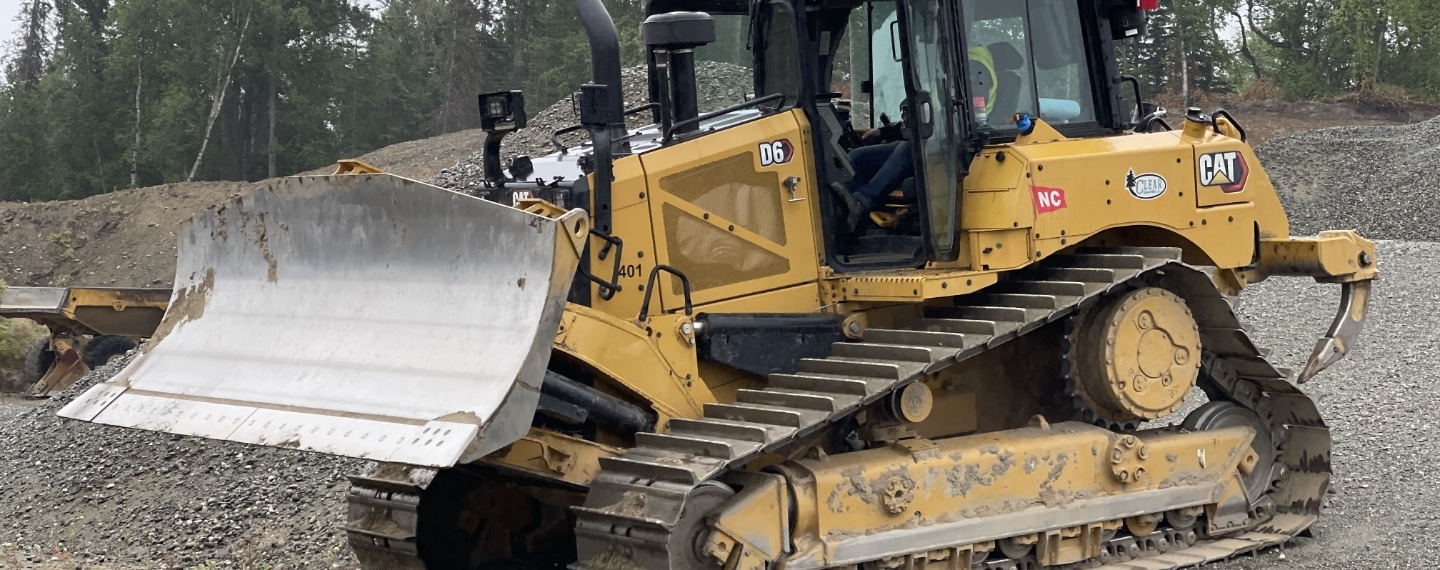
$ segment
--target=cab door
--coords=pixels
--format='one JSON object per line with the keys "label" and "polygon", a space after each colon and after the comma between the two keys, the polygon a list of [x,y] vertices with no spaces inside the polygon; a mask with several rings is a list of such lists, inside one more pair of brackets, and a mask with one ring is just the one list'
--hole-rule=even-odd
{"label": "cab door", "polygon": [[964,126],[957,101],[963,96],[959,91],[962,74],[957,63],[961,45],[950,4],[937,0],[899,0],[898,5],[902,54],[905,65],[906,120],[915,168],[915,182],[924,222],[927,253],[931,260],[948,261],[959,256],[959,193]]}

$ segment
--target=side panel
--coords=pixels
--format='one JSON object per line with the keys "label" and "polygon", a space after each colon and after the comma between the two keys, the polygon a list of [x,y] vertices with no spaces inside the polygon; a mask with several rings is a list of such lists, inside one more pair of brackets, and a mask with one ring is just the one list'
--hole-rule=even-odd
{"label": "side panel", "polygon": [[[618,263],[620,291],[607,300],[600,297],[599,285],[591,284],[592,307],[622,319],[633,319],[637,317],[645,294],[643,287],[645,279],[655,262],[655,246],[654,227],[647,198],[647,181],[639,157],[631,156],[616,161],[613,170],[615,178],[612,188],[612,235],[622,241]],[[592,236],[589,240],[589,253],[590,271],[597,277],[608,280],[617,272],[615,249],[610,250],[602,260],[600,256],[605,241]]]}
{"label": "side panel", "polygon": [[[684,273],[690,281],[693,303],[701,304],[795,285],[817,279],[818,255],[814,232],[815,178],[808,166],[809,128],[799,111],[790,111],[713,133],[641,156],[648,177],[650,214],[654,222],[657,260]],[[679,279],[662,275],[658,280],[665,311],[679,310],[684,304]]]}
{"label": "side panel", "polygon": [[[1013,198],[1027,210],[1011,214],[1018,220],[1034,215],[1032,234],[1036,259],[1063,249],[1092,236],[1116,228],[1148,228],[1164,231],[1174,243],[1158,243],[1154,233],[1144,234],[1151,243],[1135,245],[1172,245],[1186,248],[1187,255],[1200,255],[1194,262],[1212,263],[1224,269],[1249,265],[1254,257],[1254,229],[1257,216],[1278,218],[1283,226],[1283,213],[1265,214],[1266,198],[1279,204],[1272,191],[1262,191],[1257,182],[1258,171],[1250,174],[1250,200],[1198,208],[1196,147],[1175,132],[1073,140],[1011,146],[1005,150],[1026,164],[1024,178],[1019,179]],[[1003,225],[1004,219],[994,219],[987,226]],[[978,198],[986,194],[967,194],[967,199]]]}

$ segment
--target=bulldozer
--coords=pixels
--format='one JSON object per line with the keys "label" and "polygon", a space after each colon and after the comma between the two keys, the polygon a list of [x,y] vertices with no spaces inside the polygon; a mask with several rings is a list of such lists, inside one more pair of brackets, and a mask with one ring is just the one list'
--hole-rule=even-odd
{"label": "bulldozer", "polygon": [[[363,568],[572,568],[577,569],[1162,569],[1188,567],[1286,543],[1317,521],[1331,476],[1330,434],[1315,404],[1299,387],[1356,346],[1377,272],[1374,244],[1351,230],[1296,237],[1239,120],[1224,111],[1189,110],[1175,127],[1121,75],[1116,49],[1145,32],[1148,0],[648,0],[640,33],[648,70],[648,102],[627,110],[622,92],[620,35],[600,0],[575,0],[590,45],[592,80],[574,98],[580,123],[556,133],[556,153],[504,160],[502,139],[528,125],[523,92],[499,91],[478,96],[486,136],[481,197],[369,170],[284,179],[197,215],[181,234],[175,291],[159,329],[141,356],[67,405],[65,418],[364,459],[374,463],[351,478],[345,530]],[[1340,304],[1333,322],[1297,375],[1271,360],[1236,312],[1240,291],[1270,277],[1307,277],[1339,286]],[[708,61],[742,62],[754,76],[751,94],[720,109],[701,109],[696,70]],[[856,151],[893,143],[891,173],[869,172]],[[876,200],[854,200],[858,187],[900,173]],[[566,147],[559,134],[585,131],[588,142]]]}

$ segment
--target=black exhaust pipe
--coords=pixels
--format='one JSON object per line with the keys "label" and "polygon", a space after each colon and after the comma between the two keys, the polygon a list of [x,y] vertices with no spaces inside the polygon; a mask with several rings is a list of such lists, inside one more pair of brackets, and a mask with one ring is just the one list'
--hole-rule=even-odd
{"label": "black exhaust pipe", "polygon": [[[614,141],[622,140],[625,135],[623,88],[621,82],[620,51],[619,42],[612,18],[600,0],[576,0],[577,11],[590,45],[592,69],[592,82],[581,87],[580,121],[591,135],[593,146],[593,171],[595,182],[591,192],[591,206],[592,228],[604,234],[610,233],[613,174],[613,162],[617,149]],[[619,152],[628,152],[628,144],[620,144]]]}
{"label": "black exhaust pipe", "polygon": [[671,12],[647,17],[642,26],[642,38],[650,52],[655,82],[652,86],[652,95],[659,95],[662,130],[668,136],[672,125],[684,125],[676,131],[689,132],[699,128],[692,120],[699,116],[694,49],[714,42],[716,38],[713,16],[702,12]]}
{"label": "black exhaust pipe", "polygon": [[606,118],[614,122],[611,134],[615,139],[624,135],[623,119],[624,105],[621,78],[621,69],[620,46],[613,20],[600,0],[576,0],[577,11],[590,46],[592,70],[592,83],[606,86],[610,96],[604,105]]}

